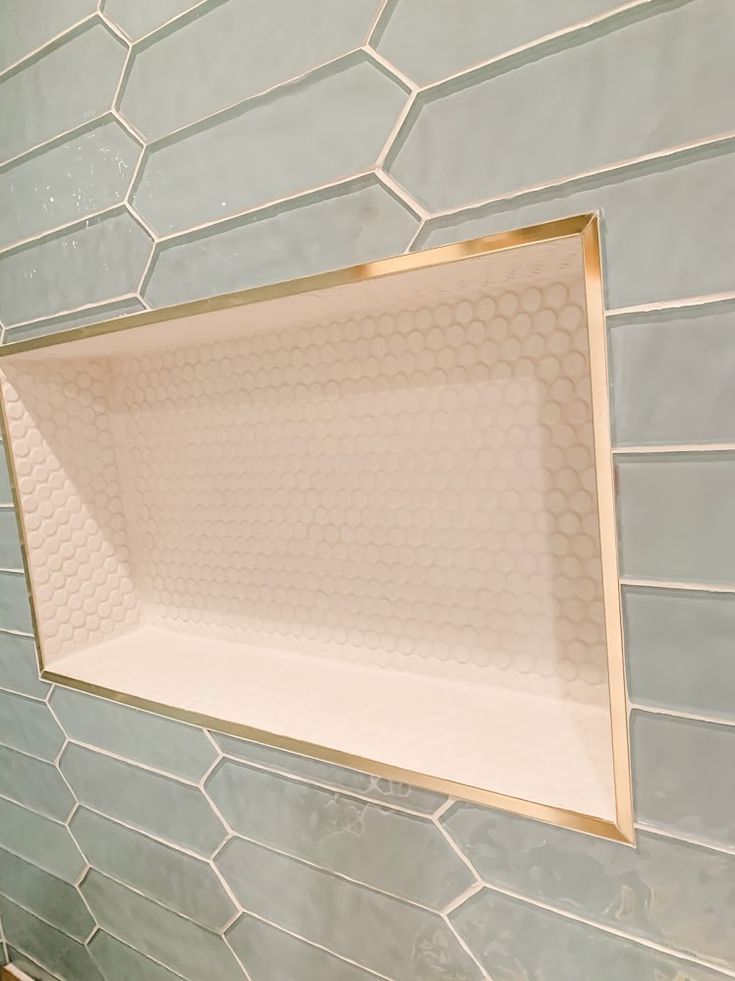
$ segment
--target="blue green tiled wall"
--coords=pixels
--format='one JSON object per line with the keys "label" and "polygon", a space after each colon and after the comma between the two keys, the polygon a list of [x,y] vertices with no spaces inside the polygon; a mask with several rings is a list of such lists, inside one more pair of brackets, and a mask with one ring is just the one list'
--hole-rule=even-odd
{"label": "blue green tiled wall", "polygon": [[4,952],[37,978],[64,981],[371,981],[722,981],[735,975],[735,115],[735,4],[730,0],[386,0],[6,0],[0,44],[0,320],[4,341],[591,210],[602,216],[618,479],[638,844],[634,851],[166,719],[39,682],[6,469],[0,473],[0,915]]}

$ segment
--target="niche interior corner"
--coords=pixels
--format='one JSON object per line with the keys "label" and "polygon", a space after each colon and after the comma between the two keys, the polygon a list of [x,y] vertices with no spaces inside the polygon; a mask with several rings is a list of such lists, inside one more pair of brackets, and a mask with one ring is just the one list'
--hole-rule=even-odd
{"label": "niche interior corner", "polygon": [[12,344],[0,351],[3,417],[44,676],[57,682],[331,761],[619,840],[633,837],[597,218],[587,215]]}

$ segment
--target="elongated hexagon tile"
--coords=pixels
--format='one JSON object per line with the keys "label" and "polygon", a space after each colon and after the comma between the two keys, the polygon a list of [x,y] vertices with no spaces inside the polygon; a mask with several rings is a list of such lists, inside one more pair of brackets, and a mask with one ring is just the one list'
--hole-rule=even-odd
{"label": "elongated hexagon tile", "polygon": [[74,799],[58,770],[54,765],[0,745],[0,795],[17,802],[35,811],[61,821],[66,820],[74,807]]}
{"label": "elongated hexagon tile", "polygon": [[70,739],[97,747],[136,762],[159,769],[188,780],[196,781],[207,771],[217,756],[216,751],[201,729],[108,700],[57,686],[49,701]]}
{"label": "elongated hexagon tile", "polygon": [[248,972],[251,981],[353,981],[375,981],[375,975],[307,943],[255,918],[244,915],[227,932],[228,941]]}
{"label": "elongated hexagon tile", "polygon": [[126,297],[120,299],[94,305],[91,307],[53,317],[44,318],[7,329],[5,333],[5,343],[9,343],[47,335],[73,327],[94,324],[143,311],[146,307],[135,297]]}
{"label": "elongated hexagon tile", "polygon": [[59,977],[76,981],[103,981],[102,975],[94,964],[85,947],[62,932],[14,903],[0,896],[0,913],[7,932],[13,943],[44,967]]}
{"label": "elongated hexagon tile", "polygon": [[443,795],[396,781],[391,781],[368,774],[258,743],[220,733],[212,732],[213,737],[224,754],[245,761],[263,765],[286,775],[300,776],[339,789],[357,792],[380,803],[397,805],[422,813],[430,814],[437,810],[446,799]]}
{"label": "elongated hexagon tile", "polygon": [[621,563],[623,575],[635,579],[653,579],[692,583],[735,584],[735,458],[732,454],[702,453],[694,461],[687,455],[666,454],[665,458],[619,456],[617,467]]}
{"label": "elongated hexagon tile", "polygon": [[102,122],[84,133],[0,171],[0,212],[3,216],[0,238],[0,248],[8,247],[20,240],[75,221],[89,214],[114,206],[124,199],[134,168],[142,149],[115,120]]}
{"label": "elongated hexagon tile", "polygon": [[0,893],[71,937],[84,942],[90,934],[95,924],[75,887],[0,848]]}
{"label": "elongated hexagon tile", "polygon": [[368,968],[388,976],[394,981],[432,981],[438,979],[457,981],[475,981],[481,974],[441,918],[437,915],[238,838],[232,838],[214,860],[246,911],[261,917],[284,929]]}
{"label": "elongated hexagon tile", "polygon": [[418,220],[371,178],[350,182],[343,188],[304,197],[281,207],[268,209],[245,221],[229,223],[195,235],[182,237],[160,248],[153,263],[151,276],[144,297],[154,307],[183,302],[200,297],[243,289],[266,283],[295,278],[403,252],[418,227]]}
{"label": "elongated hexagon tile", "polygon": [[[251,6],[238,3],[206,4],[155,43],[135,51],[120,111],[149,141],[154,140],[315,68],[360,46],[377,12],[378,0],[346,4],[341,0],[318,0],[309,4],[294,3],[290,0],[272,0],[257,11]],[[207,70],[184,73],[172,70],[172,66],[197,63],[206,57]],[[207,53],[215,50],[218,56],[212,61]]]}
{"label": "elongated hexagon tile", "polygon": [[0,567],[8,569],[22,571],[22,558],[17,523],[14,511],[10,509],[0,509]]}
{"label": "elongated hexagon tile", "polygon": [[0,35],[0,71],[4,71],[11,65],[16,63],[84,17],[93,13],[97,7],[97,0],[66,0],[61,4],[54,0],[23,0],[13,4],[12,12],[4,11],[4,17],[12,20],[12,29],[4,29]]}
{"label": "elongated hexagon tile", "polygon": [[504,889],[620,931],[723,966],[735,966],[735,909],[730,901],[735,873],[735,856],[645,832],[638,832],[636,849],[468,804],[455,804],[441,820],[488,885]]}
{"label": "elongated hexagon tile", "polygon": [[231,919],[235,912],[235,907],[209,864],[122,826],[81,806],[76,812],[70,824],[71,831],[84,856],[93,867],[164,905],[215,931],[222,929]]}
{"label": "elongated hexagon tile", "polygon": [[200,981],[205,978],[215,981],[233,981],[244,976],[242,970],[221,937],[164,908],[94,870],[90,870],[80,888],[99,926],[115,934],[117,938],[128,943],[141,953],[149,956],[167,966],[189,981]]}
{"label": "elongated hexagon tile", "polygon": [[197,787],[101,754],[71,743],[62,754],[59,765],[79,801],[95,810],[176,844],[183,846],[205,857],[211,855],[226,836],[225,829]]}
{"label": "elongated hexagon tile", "polygon": [[632,700],[645,705],[678,709],[694,714],[701,714],[735,720],[735,660],[732,649],[732,639],[735,634],[735,595],[634,587],[623,590],[625,619],[628,683]]}
{"label": "elongated hexagon tile", "polygon": [[571,28],[588,18],[602,14],[619,6],[615,0],[558,0],[554,3],[539,5],[530,0],[496,0],[491,5],[484,0],[462,0],[461,16],[452,4],[428,3],[423,0],[392,0],[388,7],[388,16],[383,15],[377,38],[373,42],[380,53],[420,85],[426,85],[469,68],[481,62],[496,58],[555,32]]}
{"label": "elongated hexagon tile", "polygon": [[90,955],[102,972],[106,981],[180,981],[180,975],[171,972],[100,929],[88,945]]}
{"label": "elongated hexagon tile", "polygon": [[0,139],[0,162],[10,159],[103,113],[110,108],[125,58],[126,48],[100,22],[93,22],[78,31],[74,31],[49,48],[37,59],[30,62],[4,80],[0,90],[0,115],[5,121]]}
{"label": "elongated hexagon tile", "polygon": [[25,575],[17,573],[6,573],[0,572],[0,629],[32,634],[32,622]]}
{"label": "elongated hexagon tile", "polygon": [[34,638],[10,634],[0,633],[0,687],[37,698],[45,698],[50,686],[39,679]]}
{"label": "elongated hexagon tile", "polygon": [[7,947],[8,951],[9,963],[13,963],[13,967],[24,972],[35,981],[58,981],[58,977],[49,973],[39,965],[37,961],[32,960],[26,953],[8,944]]}
{"label": "elongated hexagon tile", "polygon": [[470,898],[449,917],[490,976],[505,981],[527,981],[532,978],[542,978],[546,981],[647,981],[726,981],[721,973],[674,958],[652,949],[500,894],[487,890]]}
{"label": "elongated hexagon tile", "polygon": [[155,4],[147,0],[105,0],[104,11],[105,15],[132,39],[136,40],[164,25],[173,18],[196,6],[199,0],[156,0]]}
{"label": "elongated hexagon tile", "polygon": [[[513,71],[469,75],[460,88],[454,83],[432,90],[428,99],[420,100],[413,126],[391,156],[390,173],[431,211],[446,210],[585,172],[725,132],[731,128],[730,107],[720,94],[735,87],[735,68],[728,41],[735,27],[735,9],[729,0],[714,0],[707,4],[687,4],[625,12],[615,19],[616,29],[592,33],[587,41],[535,60],[520,58]],[[670,54],[666,61],[651,60],[651,50],[663,48]]]}
{"label": "elongated hexagon tile", "polygon": [[0,691],[0,737],[2,744],[39,758],[51,761],[57,756],[65,740],[64,735],[44,702],[9,692]]}
{"label": "elongated hexagon tile", "polygon": [[12,506],[12,491],[11,487],[6,454],[3,449],[0,453],[0,505],[5,506]]}
{"label": "elongated hexagon tile", "polygon": [[1,847],[66,881],[74,883],[86,865],[66,826],[4,799],[0,798],[0,843]]}
{"label": "elongated hexagon tile", "polygon": [[439,910],[470,885],[475,879],[432,822],[341,794],[229,761],[223,761],[208,779],[205,788],[227,822],[237,833],[353,879]]}
{"label": "elongated hexagon tile", "polygon": [[[336,68],[317,73],[283,90],[274,92],[152,149],[145,161],[133,197],[136,209],[159,234],[168,234],[212,222],[364,172],[373,165],[407,97],[405,91],[360,52],[346,59]],[[213,142],[219,148],[212,154]]]}
{"label": "elongated hexagon tile", "polygon": [[735,727],[719,725],[634,711],[631,721],[634,791],[637,818],[652,826],[725,847],[735,848]]}

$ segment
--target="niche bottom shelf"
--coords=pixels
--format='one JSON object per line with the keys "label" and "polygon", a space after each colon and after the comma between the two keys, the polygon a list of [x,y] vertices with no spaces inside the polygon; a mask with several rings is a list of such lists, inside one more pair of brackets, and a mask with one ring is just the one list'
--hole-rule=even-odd
{"label": "niche bottom shelf", "polygon": [[[265,648],[146,625],[85,650],[56,660],[47,676],[102,693],[118,692],[128,701],[153,703],[206,724],[360,768],[360,760],[386,765],[386,775],[431,787],[433,775],[465,785],[609,820],[615,816],[608,708],[444,677],[435,677],[280,649]],[[298,746],[298,742],[311,745],[312,753]]]}

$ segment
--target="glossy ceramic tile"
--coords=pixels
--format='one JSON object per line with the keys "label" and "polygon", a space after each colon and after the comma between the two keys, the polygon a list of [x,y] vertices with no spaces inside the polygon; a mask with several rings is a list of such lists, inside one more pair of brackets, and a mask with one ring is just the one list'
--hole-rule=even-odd
{"label": "glossy ceramic tile", "polygon": [[5,79],[0,87],[0,115],[5,121],[0,139],[0,164],[103,113],[110,107],[125,57],[125,48],[100,22],[93,22],[79,31],[72,32],[47,50],[39,57]]}
{"label": "glossy ceramic tile", "polygon": [[9,801],[0,798],[0,843],[1,847],[68,882],[73,883],[77,880],[85,865],[83,858],[65,826]]}
{"label": "glossy ceramic tile", "polygon": [[250,220],[182,239],[158,250],[144,297],[154,308],[219,293],[225,293],[271,282],[285,280],[403,252],[418,228],[418,221],[396,199],[372,179],[350,183],[344,192],[306,196],[290,205],[266,210]]}
{"label": "glossy ceramic tile", "polygon": [[[319,73],[202,127],[181,138],[155,148],[145,162],[132,200],[141,214],[160,234],[168,234],[231,216],[368,170],[376,159],[407,97],[406,92],[363,55],[355,55],[329,74]],[[217,144],[218,154],[211,154],[212,140]],[[200,179],[206,169],[207,181]]]}
{"label": "glossy ceramic tile", "polygon": [[216,858],[216,863],[245,909],[287,930],[397,981],[432,981],[436,978],[458,981],[474,981],[480,977],[479,972],[440,918],[436,915],[235,837],[228,843]]}
{"label": "glossy ceramic tile", "polygon": [[428,820],[411,816],[341,794],[230,762],[223,762],[209,777],[205,787],[221,814],[236,833],[389,893],[435,908],[440,909],[471,884],[474,878],[435,826]]}
{"label": "glossy ceramic tile", "polygon": [[[361,45],[379,7],[378,0],[346,4],[340,0],[320,0],[309,5],[288,0],[271,0],[256,12],[251,5],[234,2],[205,5],[202,15],[185,19],[185,23],[135,54],[121,104],[121,112],[149,140],[154,140],[315,68]],[[200,65],[201,69],[183,73],[174,70],[178,64]],[[216,60],[209,55],[216,49]]]}
{"label": "glossy ceramic tile", "polygon": [[0,848],[0,893],[72,938],[83,942],[89,937],[95,923],[75,887]]}
{"label": "glossy ceramic tile", "polygon": [[735,438],[735,386],[731,383],[735,373],[735,304],[720,304],[704,308],[660,313],[637,320],[615,320],[611,322],[610,339],[615,436],[617,444],[626,445],[715,442],[732,442]]}
{"label": "glossy ceramic tile", "polygon": [[90,955],[101,971],[106,981],[179,981],[180,976],[171,972],[100,929],[95,935],[88,947]]}
{"label": "glossy ceramic tile", "polygon": [[7,460],[4,451],[0,450],[0,506],[12,506],[12,494],[9,475],[7,465]]}
{"label": "glossy ceramic tile", "polygon": [[98,924],[121,940],[126,941],[137,950],[170,967],[188,981],[233,981],[244,976],[242,971],[221,937],[171,912],[91,869],[80,888]]}
{"label": "glossy ceramic tile", "polygon": [[486,882],[618,930],[630,936],[648,939],[677,951],[703,958],[716,965],[735,966],[735,909],[731,901],[735,869],[734,855],[639,831],[636,848],[597,839],[467,804],[455,805],[442,821]]}
{"label": "glossy ceramic tile", "polygon": [[430,815],[447,799],[442,795],[406,784],[379,778],[375,776],[281,750],[276,748],[214,732],[211,734],[225,755],[260,764],[280,772],[310,779],[338,789],[357,792],[380,803],[392,804]]}
{"label": "glossy ceramic tile", "polygon": [[9,935],[12,935],[14,944],[45,968],[57,976],[75,981],[103,981],[102,976],[92,961],[86,948],[57,929],[19,906],[0,896],[0,916]]}
{"label": "glossy ceramic tile", "polygon": [[375,981],[376,975],[338,958],[253,917],[243,915],[227,933],[228,940],[249,974],[251,981],[351,981]]}
{"label": "glossy ceramic tile", "polygon": [[32,634],[32,622],[25,578],[22,574],[0,572],[0,629]]}
{"label": "glossy ceramic tile", "polygon": [[74,806],[74,798],[54,765],[0,745],[0,795],[23,805],[35,811],[61,821],[66,821]]}
{"label": "glossy ceramic tile", "polygon": [[647,705],[677,709],[690,713],[735,720],[735,660],[732,640],[735,635],[735,595],[701,592],[669,591],[646,588],[628,588],[623,591],[629,690],[633,701]]}
{"label": "glossy ceramic tile", "polygon": [[717,972],[676,959],[654,950],[505,896],[487,890],[470,899],[451,915],[451,920],[489,974],[498,981],[631,981],[724,981],[725,976]]}
{"label": "glossy ceramic tile", "polygon": [[432,246],[599,209],[604,215],[603,247],[606,297],[608,309],[637,304],[732,290],[732,274],[727,258],[735,247],[735,170],[732,141],[719,150],[708,149],[683,154],[670,163],[659,162],[631,167],[618,174],[573,182],[569,187],[525,196],[511,203],[503,202],[429,223],[421,244]]}
{"label": "glossy ceramic tile", "polygon": [[381,20],[382,28],[373,42],[381,54],[420,85],[425,85],[467,69],[479,63],[500,57],[552,33],[572,28],[587,19],[611,10],[620,5],[611,0],[561,0],[541,5],[528,0],[503,0],[489,4],[484,0],[463,0],[460,17],[452,4],[428,3],[422,0],[392,0]]}
{"label": "glossy ceramic tile", "polygon": [[58,754],[65,740],[64,735],[45,704],[37,700],[6,691],[0,691],[0,731],[3,744],[41,759],[53,761]]}
{"label": "glossy ceramic tile", "polygon": [[151,248],[151,242],[147,234],[127,213],[120,213],[75,230],[52,237],[0,256],[0,318],[6,326],[52,314],[60,309],[72,309],[87,303],[95,303],[136,290]]}
{"label": "glossy ceramic tile", "polygon": [[1,509],[0,514],[0,568],[22,571],[22,559],[16,518],[13,509]]}
{"label": "glossy ceramic tile", "polygon": [[200,729],[111,701],[57,686],[52,695],[50,703],[71,739],[97,747],[141,764],[165,771],[181,778],[196,781],[209,769],[217,754],[212,744]]}
{"label": "glossy ceramic tile", "polygon": [[31,959],[23,952],[8,944],[8,950],[9,960],[14,967],[24,972],[35,981],[58,981],[58,977],[49,973],[36,962]]}
{"label": "glossy ceramic tile", "polygon": [[39,680],[35,648],[35,644],[32,638],[3,633],[0,633],[0,687],[37,698],[45,698],[50,686]]}
{"label": "glossy ceramic tile", "polygon": [[[586,42],[536,60],[522,59],[513,71],[497,75],[491,69],[485,81],[474,77],[461,89],[454,83],[432,92],[390,164],[390,174],[431,210],[445,210],[574,175],[692,141],[726,132],[732,127],[728,104],[717,95],[735,84],[735,69],[726,40],[735,27],[735,10],[729,0],[711,0],[707,3],[678,4],[656,12],[631,11],[615,20],[616,29],[598,32]],[[650,59],[651,47],[667,50],[667,60]],[[587,80],[583,87],[577,83],[581,76]]]}
{"label": "glossy ceramic tile", "polygon": [[213,812],[198,788],[72,744],[62,754],[60,768],[79,801],[98,811],[171,842],[185,847],[203,856],[209,856],[225,838],[225,829]]}
{"label": "glossy ceramic tile", "polygon": [[631,721],[635,805],[638,819],[652,826],[716,845],[735,848],[735,727],[634,712]]}
{"label": "glossy ceramic tile", "polygon": [[[196,6],[199,0],[156,0],[155,4],[147,0],[104,0],[104,14],[131,38],[136,40],[157,29],[179,15]],[[210,7],[218,0],[210,0]]]}
{"label": "glossy ceramic tile", "polygon": [[77,810],[70,824],[71,832],[85,857],[93,867],[167,907],[215,931],[223,928],[234,915],[235,907],[209,864],[129,829],[82,807]]}
{"label": "glossy ceramic tile", "polygon": [[4,13],[5,17],[12,17],[12,29],[5,29],[0,35],[0,71],[3,71],[38,48],[82,18],[91,14],[96,10],[98,0],[65,0],[64,4],[56,0],[24,0],[17,2]]}
{"label": "glossy ceramic tile", "polygon": [[714,453],[660,458],[619,457],[617,469],[621,564],[622,575],[636,579],[653,579],[692,583],[735,584],[735,455]]}
{"label": "glossy ceramic tile", "polygon": [[99,304],[74,312],[55,317],[45,318],[28,323],[6,330],[5,337],[6,343],[42,336],[73,327],[96,323],[139,312],[145,309],[142,303],[135,297],[122,299]]}

